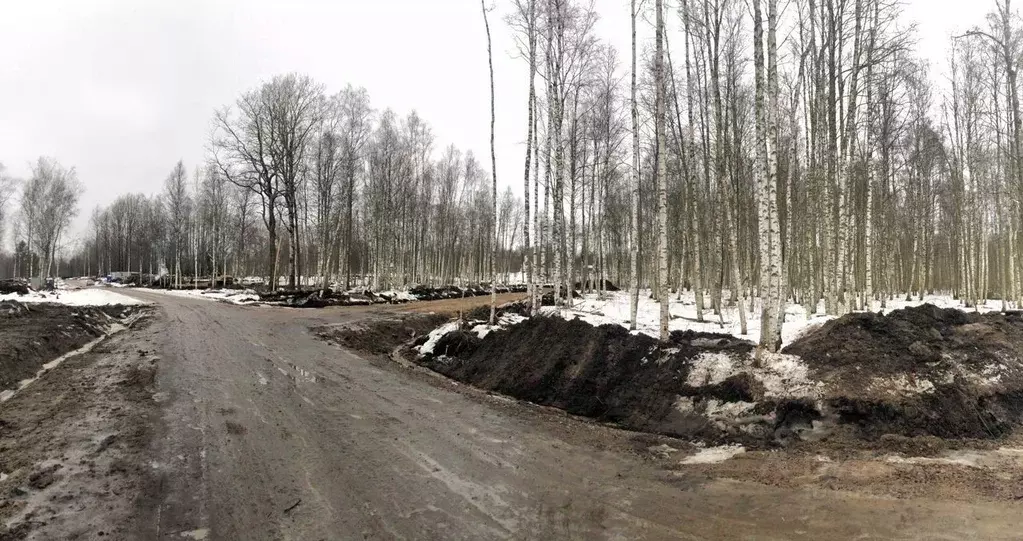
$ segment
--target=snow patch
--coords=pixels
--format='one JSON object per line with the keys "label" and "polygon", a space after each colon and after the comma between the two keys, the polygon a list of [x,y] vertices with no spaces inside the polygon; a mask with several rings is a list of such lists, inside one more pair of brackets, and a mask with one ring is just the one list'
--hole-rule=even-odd
{"label": "snow patch", "polygon": [[706,414],[709,418],[714,419],[736,420],[750,415],[756,406],[754,402],[723,402],[716,399],[708,399],[705,404],[706,408]]}
{"label": "snow patch", "polygon": [[703,449],[695,454],[685,458],[680,463],[684,465],[701,464],[711,464],[723,462],[741,454],[745,453],[745,449],[742,445],[734,444]]}
{"label": "snow patch", "polygon": [[[805,398],[818,399],[823,396],[823,383],[810,379],[809,368],[798,356],[776,353],[761,352],[760,367],[751,369],[754,378],[764,386],[765,398]],[[756,354],[754,350],[751,354],[751,359]]]}
{"label": "snow patch", "polygon": [[39,292],[33,291],[26,295],[20,295],[16,293],[0,295],[0,301],[14,300],[23,303],[52,303],[73,306],[137,305],[145,303],[131,297],[105,289],[95,288],[67,290],[57,290],[50,292]]}
{"label": "snow patch", "polygon": [[722,382],[730,376],[734,374],[734,364],[732,358],[725,353],[715,352],[704,352],[692,360],[692,366],[687,377],[687,385],[695,387],[717,384]]}
{"label": "snow patch", "polygon": [[407,291],[401,290],[390,290],[377,293],[378,296],[384,297],[393,301],[402,302],[410,302],[417,301],[419,298]]}
{"label": "snow patch", "polygon": [[441,338],[448,333],[458,330],[459,326],[458,322],[449,322],[435,329],[428,334],[429,338],[419,349],[420,354],[425,355],[434,353],[434,349]]}
{"label": "snow patch", "polygon": [[[687,384],[692,387],[699,387],[718,384],[730,377],[743,373],[748,373],[764,387],[764,398],[807,398],[816,400],[823,396],[823,383],[811,379],[808,366],[797,356],[791,355],[762,352],[758,367],[755,361],[756,351],[752,351],[747,358],[737,361],[725,353],[717,352],[704,352],[692,360],[692,367],[687,377]],[[687,406],[682,404],[683,409]]]}
{"label": "snow patch", "polygon": [[[686,291],[671,298],[669,304],[670,317],[669,331],[692,331],[728,334],[757,343],[760,336],[760,318],[754,314],[759,314],[760,302],[756,300],[752,311],[748,312],[747,333],[742,335],[737,309],[733,305],[724,308],[722,321],[708,309],[704,311],[704,321],[697,321],[694,291]],[[570,319],[580,319],[596,326],[607,324],[629,327],[630,315],[630,295],[628,291],[607,292],[601,297],[596,294],[585,294],[573,300],[573,307],[544,307],[543,313]],[[836,317],[823,314],[824,303],[822,299],[809,311],[802,305],[790,303],[785,306],[782,330],[782,346],[787,345]],[[895,310],[930,303],[942,308],[954,308],[964,311],[993,312],[1001,310],[1001,301],[986,301],[975,307],[966,307],[963,302],[946,295],[938,294],[906,301],[905,295],[887,301],[883,309],[878,301],[874,301],[867,307],[870,311],[888,313]],[[649,290],[640,290],[636,321],[636,332],[659,337],[660,304],[651,298]],[[745,309],[750,309],[750,302],[748,298],[739,303]],[[729,298],[731,293],[725,290],[722,297]],[[710,306],[708,295],[705,305]]]}
{"label": "snow patch", "polygon": [[250,305],[260,302],[260,297],[255,291],[248,289],[243,290],[223,289],[185,289],[177,290],[161,289],[139,288],[148,292],[179,297],[198,298],[229,303],[239,305]]}
{"label": "snow patch", "polygon": [[495,330],[503,329],[521,323],[529,318],[513,313],[507,313],[497,317],[497,324],[492,326],[484,323],[473,326],[471,332],[475,333],[479,339],[483,339],[486,335]]}
{"label": "snow patch", "polygon": [[935,388],[934,384],[930,380],[919,378],[912,378],[904,374],[900,374],[884,378],[876,377],[872,378],[869,385],[870,390],[878,392],[883,392],[898,395],[912,395],[925,394],[934,392]]}

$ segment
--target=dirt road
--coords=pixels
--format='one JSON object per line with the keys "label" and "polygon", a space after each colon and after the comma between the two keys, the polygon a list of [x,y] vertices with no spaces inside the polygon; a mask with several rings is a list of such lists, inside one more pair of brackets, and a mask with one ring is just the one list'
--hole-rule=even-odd
{"label": "dirt road", "polygon": [[145,539],[843,539],[1017,539],[1020,505],[885,499],[835,491],[782,489],[665,471],[634,449],[642,448],[641,437],[473,391],[384,360],[365,359],[315,338],[309,327],[370,317],[377,308],[309,310],[240,306],[133,291],[134,296],[160,305],[149,332],[159,360],[156,383],[161,422],[154,430],[149,488],[136,515],[136,538]]}

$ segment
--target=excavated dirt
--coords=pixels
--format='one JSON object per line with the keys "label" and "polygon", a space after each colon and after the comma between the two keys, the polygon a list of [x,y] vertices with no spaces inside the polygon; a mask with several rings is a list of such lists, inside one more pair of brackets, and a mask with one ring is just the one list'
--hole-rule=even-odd
{"label": "excavated dirt", "polygon": [[79,348],[104,334],[112,324],[134,312],[139,308],[116,305],[96,307],[83,307],[44,303],[23,304],[16,301],[0,301],[0,390],[17,388],[19,381],[34,377],[42,365]]}
{"label": "excavated dirt", "polygon": [[448,316],[436,314],[401,314],[379,319],[369,319],[358,323],[327,326],[312,329],[315,334],[323,339],[353,350],[379,355],[388,354],[397,347],[405,343],[427,335],[431,330],[447,321]]}
{"label": "excavated dirt", "polygon": [[[344,291],[336,291],[329,288],[323,290],[307,288],[293,291],[284,290],[260,292],[260,298],[262,302],[297,308],[321,308],[331,306],[354,306],[378,304],[405,304],[413,301],[409,298],[387,292],[374,292],[368,289]],[[489,287],[473,286],[464,287],[450,286],[434,288],[423,286],[410,288],[409,293],[420,301],[427,301],[489,296],[491,293]],[[525,286],[518,285],[514,286],[497,286],[498,295],[525,292]]]}
{"label": "excavated dirt", "polygon": [[[523,316],[528,316],[530,312],[529,304],[524,301],[516,301],[497,305],[495,312],[495,317],[499,317],[505,314],[515,314]],[[490,307],[488,304],[477,306],[464,312],[462,316],[466,321],[489,321]]]}
{"label": "excavated dirt", "polygon": [[[957,447],[952,441],[979,441],[1007,436],[1023,422],[1023,314],[976,314],[926,305],[882,315],[869,313],[852,314],[830,322],[787,347],[777,362],[803,364],[807,379],[796,381],[794,372],[766,372],[750,365],[753,344],[727,335],[673,332],[669,345],[614,325],[595,327],[582,321],[537,317],[480,338],[464,329],[446,334],[437,341],[431,354],[418,357],[415,361],[449,377],[482,388],[580,415],[617,423],[627,428],[714,443],[734,442],[760,448],[810,441],[813,446],[877,447],[896,452],[920,447],[923,453]],[[720,361],[722,373],[697,383],[703,374],[692,370],[713,370]],[[482,308],[465,315],[486,319],[490,312]],[[765,391],[766,381],[772,381],[776,388]],[[517,312],[517,304],[505,308]]]}
{"label": "excavated dirt", "polygon": [[862,436],[872,439],[887,434],[949,438],[995,438],[1007,435],[1023,422],[1023,314],[973,313],[924,305],[895,311],[886,316],[870,313],[851,314],[825,324],[822,328],[795,341],[783,352],[800,356],[827,388],[824,408],[839,416],[841,422],[859,427]]}
{"label": "excavated dirt", "polygon": [[535,403],[562,409],[570,413],[617,423],[627,428],[680,437],[719,438],[720,434],[703,419],[679,411],[674,405],[680,396],[713,396],[739,400],[751,395],[750,381],[739,378],[730,379],[717,386],[694,388],[686,383],[693,356],[708,352],[747,357],[754,345],[728,335],[688,332],[672,332],[670,348],[661,347],[656,340],[645,335],[632,335],[623,327],[611,325],[596,327],[578,320],[567,321],[560,318],[535,317],[510,328],[491,332],[482,341],[465,332],[453,332],[442,338],[435,349],[441,355],[429,355],[417,361],[433,370],[483,389],[498,392]]}

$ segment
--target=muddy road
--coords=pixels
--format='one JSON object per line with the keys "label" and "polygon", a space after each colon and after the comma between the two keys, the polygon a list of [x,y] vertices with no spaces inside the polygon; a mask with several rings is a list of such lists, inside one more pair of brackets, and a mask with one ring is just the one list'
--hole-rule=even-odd
{"label": "muddy road", "polygon": [[320,310],[250,307],[141,292],[127,293],[157,305],[146,333],[136,336],[158,359],[154,393],[156,406],[144,484],[124,538],[137,539],[735,539],[1018,539],[1019,505],[1001,502],[971,503],[924,498],[894,499],[840,491],[782,488],[667,470],[649,457],[644,437],[476,391],[416,369],[403,368],[387,360],[364,358],[318,339],[309,328],[379,317],[380,311],[427,310],[428,302],[402,307],[331,308]]}

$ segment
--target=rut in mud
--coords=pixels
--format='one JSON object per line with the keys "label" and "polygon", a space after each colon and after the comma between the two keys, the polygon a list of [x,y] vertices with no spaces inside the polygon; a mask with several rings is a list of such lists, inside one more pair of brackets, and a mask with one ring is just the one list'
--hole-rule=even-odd
{"label": "rut in mud", "polygon": [[79,348],[105,334],[113,324],[123,321],[139,310],[138,306],[123,306],[119,305],[88,307],[43,303],[24,304],[11,300],[0,302],[0,391],[17,388],[20,381],[34,377],[42,365]]}

